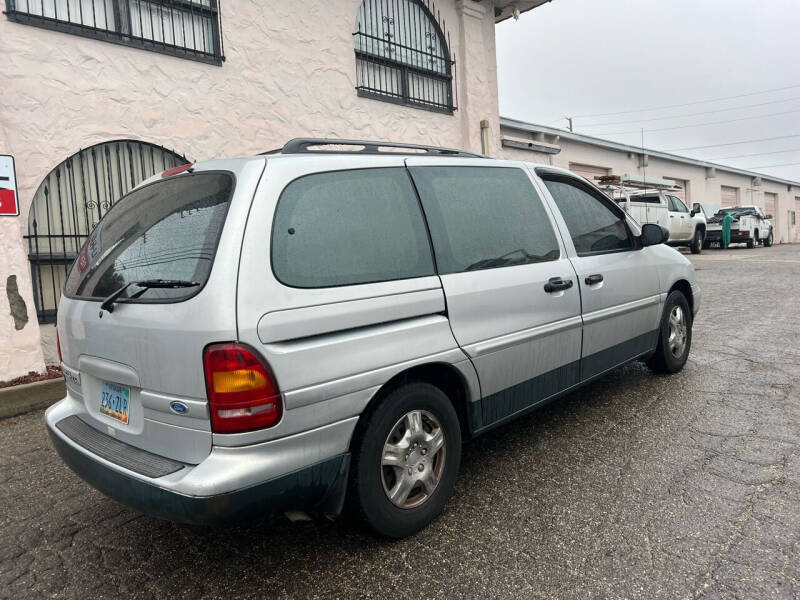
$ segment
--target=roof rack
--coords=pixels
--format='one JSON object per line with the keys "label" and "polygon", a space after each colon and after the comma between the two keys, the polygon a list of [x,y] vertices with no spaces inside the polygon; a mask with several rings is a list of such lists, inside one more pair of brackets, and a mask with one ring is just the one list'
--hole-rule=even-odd
{"label": "roof rack", "polygon": [[[362,147],[359,149],[345,152],[388,155],[397,154],[409,154],[409,152],[400,151],[396,152],[381,150],[385,148],[391,148],[405,150],[413,150],[420,154],[442,156],[488,158],[480,154],[454,149],[416,144],[376,141],[338,139],[316,138],[296,138],[287,142],[279,152],[283,154],[318,153],[341,154],[343,150],[333,149],[323,149],[322,146],[345,146]],[[270,151],[262,154],[272,154],[276,151]]]}

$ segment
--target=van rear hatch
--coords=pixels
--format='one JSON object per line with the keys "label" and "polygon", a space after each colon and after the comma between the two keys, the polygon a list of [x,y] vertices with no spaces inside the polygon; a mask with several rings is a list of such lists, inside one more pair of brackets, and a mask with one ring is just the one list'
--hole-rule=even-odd
{"label": "van rear hatch", "polygon": [[58,313],[58,329],[68,394],[76,403],[78,416],[92,427],[138,448],[190,464],[197,464],[210,453],[212,440],[203,369],[203,348],[211,343],[236,339],[235,289],[242,228],[265,161],[218,161],[239,171],[198,169],[162,179],[138,188],[116,203],[93,230],[67,278]]}

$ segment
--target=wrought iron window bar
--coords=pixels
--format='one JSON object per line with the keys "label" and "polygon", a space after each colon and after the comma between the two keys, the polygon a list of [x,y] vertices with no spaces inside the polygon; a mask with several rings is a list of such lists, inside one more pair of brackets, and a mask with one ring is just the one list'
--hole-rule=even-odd
{"label": "wrought iron window bar", "polygon": [[364,0],[358,14],[357,30],[354,34],[358,95],[394,103],[449,114],[458,109],[454,87],[455,75],[455,60],[449,55],[450,39],[445,34],[445,23],[430,0]]}
{"label": "wrought iron window bar", "polygon": [[188,161],[184,157],[163,147],[132,140],[121,140],[100,144],[80,151],[57,166],[44,180],[34,197],[28,219],[28,234],[23,237],[27,241],[37,315],[40,323],[54,323],[63,284],[85,241],[96,224],[114,203],[142,181],[157,173]]}
{"label": "wrought iron window bar", "polygon": [[6,0],[6,16],[11,21],[43,28],[212,64],[220,66],[225,59],[221,31],[221,19],[220,0]]}

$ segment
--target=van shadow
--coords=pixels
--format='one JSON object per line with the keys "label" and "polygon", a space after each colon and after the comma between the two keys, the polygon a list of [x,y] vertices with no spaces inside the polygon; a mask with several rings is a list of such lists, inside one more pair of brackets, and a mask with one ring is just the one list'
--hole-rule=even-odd
{"label": "van shadow", "polygon": [[[151,576],[155,587],[174,584],[176,558],[202,580],[203,593],[234,595],[271,585],[289,592],[326,589],[332,594],[349,586],[355,580],[363,582],[377,576],[372,569],[392,568],[397,574],[410,574],[414,567],[403,557],[429,551],[454,552],[452,541],[464,536],[479,539],[485,527],[514,527],[509,519],[505,525],[491,514],[482,515],[481,504],[492,499],[497,485],[508,485],[509,471],[525,470],[526,483],[518,493],[533,494],[541,486],[555,485],[550,477],[567,450],[591,443],[591,439],[611,423],[631,418],[651,394],[654,377],[640,362],[622,367],[594,383],[463,445],[462,467],[454,495],[439,520],[414,536],[401,540],[384,540],[371,534],[349,513],[338,520],[291,523],[283,517],[265,518],[234,526],[204,527],[173,524],[142,516],[116,532],[115,545],[129,549],[130,559]],[[504,489],[504,494],[515,494],[514,486]]]}

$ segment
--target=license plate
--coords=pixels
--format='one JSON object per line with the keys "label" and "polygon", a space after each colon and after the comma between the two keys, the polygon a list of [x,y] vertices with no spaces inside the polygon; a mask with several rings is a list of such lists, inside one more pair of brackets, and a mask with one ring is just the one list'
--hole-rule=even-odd
{"label": "license plate", "polygon": [[130,392],[130,387],[119,385],[107,382],[102,383],[100,402],[100,412],[124,424],[128,424],[129,420]]}

